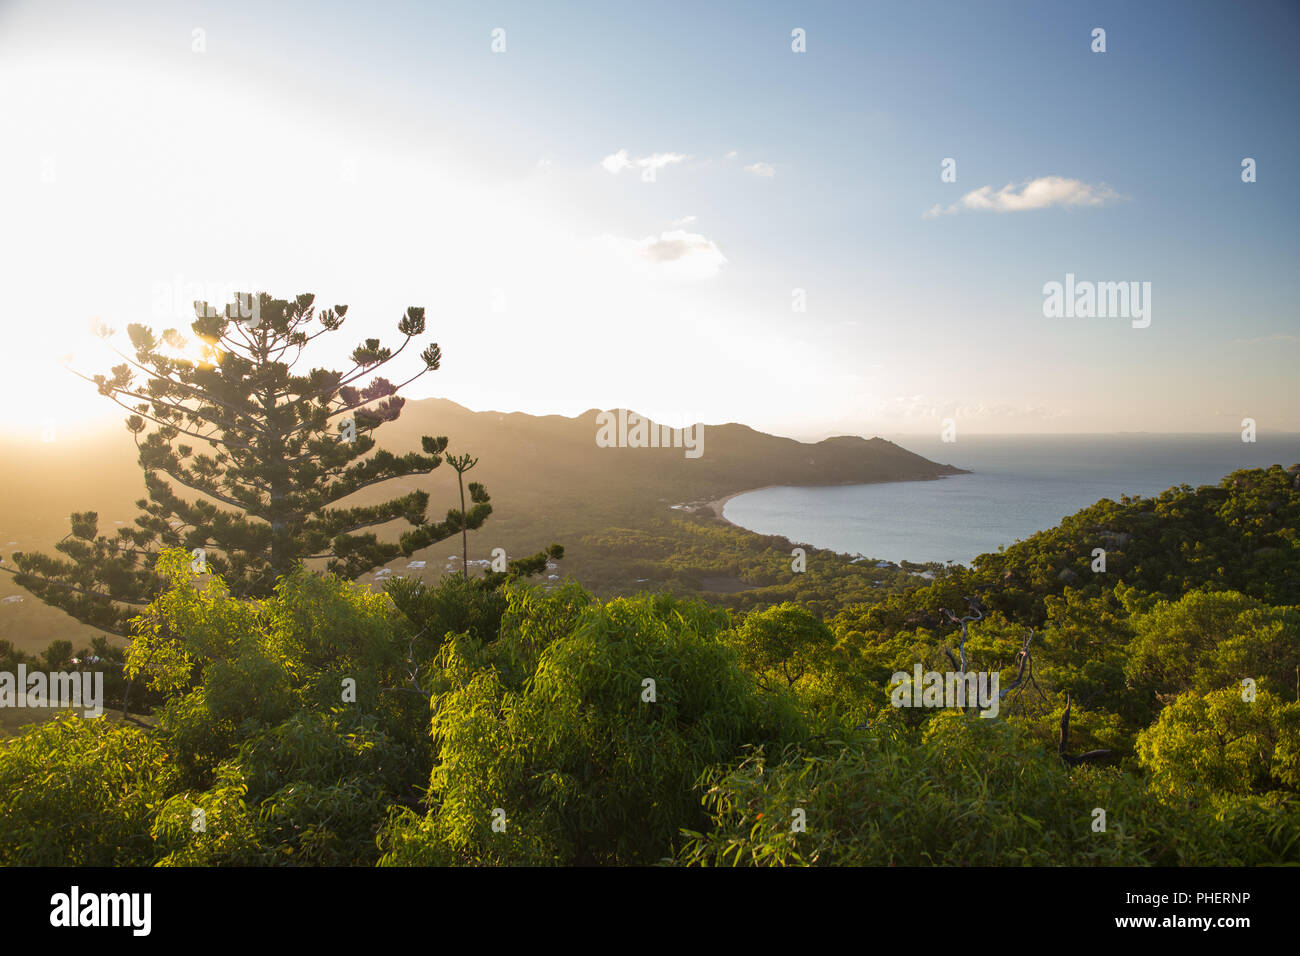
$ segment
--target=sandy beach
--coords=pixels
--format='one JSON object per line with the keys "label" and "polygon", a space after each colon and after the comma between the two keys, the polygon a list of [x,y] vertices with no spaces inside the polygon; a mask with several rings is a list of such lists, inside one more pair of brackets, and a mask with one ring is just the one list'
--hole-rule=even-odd
{"label": "sandy beach", "polygon": [[741,527],[725,518],[723,511],[727,502],[736,497],[753,492],[775,487],[784,487],[776,485],[768,485],[755,488],[735,492],[707,503],[706,506],[714,511],[717,517],[736,527]]}

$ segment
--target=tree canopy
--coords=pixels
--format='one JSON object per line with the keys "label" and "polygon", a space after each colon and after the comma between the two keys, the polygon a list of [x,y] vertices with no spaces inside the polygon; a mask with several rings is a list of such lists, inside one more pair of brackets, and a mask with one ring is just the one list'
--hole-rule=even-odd
{"label": "tree canopy", "polygon": [[[428,520],[429,494],[417,489],[374,505],[347,505],[346,498],[388,480],[429,474],[447,458],[448,438],[423,436],[421,453],[396,454],[377,448],[374,432],[400,416],[405,400],[398,391],[441,365],[441,350],[435,342],[423,348],[414,372],[397,384],[380,374],[426,332],[425,309],[411,306],[396,324],[402,342],[394,350],[369,337],[351,350],[351,366],[341,371],[303,365],[314,340],[342,329],[349,311],[345,304],[317,311],[313,294],[282,300],[260,293],[241,295],[222,309],[197,301],[191,339],[172,328],[158,334],[142,324],[129,325],[130,352],[116,350],[122,361],[107,374],[90,375],[100,393],[130,412],[125,425],[136,442],[147,496],[135,502],[140,516],[111,536],[100,534],[96,512],[73,513],[70,534],[55,546],[61,557],[32,552],[15,553],[16,580],[41,599],[92,625],[125,636],[128,619],[162,590],[155,564],[162,549],[181,547],[192,553],[196,571],[221,575],[234,596],[263,597],[302,560],[323,559],[329,571],[350,578],[483,523],[491,512],[490,496],[480,483],[469,483],[470,502],[449,510],[441,523]],[[411,527],[395,541],[381,541],[370,528],[400,519]]]}

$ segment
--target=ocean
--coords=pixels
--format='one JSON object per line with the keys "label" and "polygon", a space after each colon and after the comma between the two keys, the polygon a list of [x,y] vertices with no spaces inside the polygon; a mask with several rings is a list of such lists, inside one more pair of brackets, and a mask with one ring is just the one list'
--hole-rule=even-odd
{"label": "ocean", "polygon": [[964,436],[954,443],[910,436],[889,439],[902,447],[940,463],[951,464],[974,472],[937,480],[826,487],[774,487],[738,495],[725,504],[724,517],[743,528],[834,551],[893,561],[969,563],[978,555],[1021,540],[1102,499],[1157,494],[1172,486],[1215,484],[1236,469],[1300,462],[1300,435],[1263,436],[1247,444],[1235,433],[1206,435]]}

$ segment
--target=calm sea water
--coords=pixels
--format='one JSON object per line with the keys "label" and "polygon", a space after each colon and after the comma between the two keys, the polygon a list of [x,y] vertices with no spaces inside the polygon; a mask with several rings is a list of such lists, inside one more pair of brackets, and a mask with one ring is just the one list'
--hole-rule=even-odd
{"label": "calm sea water", "polygon": [[969,563],[974,557],[1058,524],[1062,518],[1105,498],[1156,494],[1172,486],[1215,484],[1234,469],[1300,462],[1300,435],[1262,437],[1255,443],[1245,443],[1235,433],[1224,435],[1015,436],[967,437],[947,445],[936,439],[900,437],[892,441],[931,460],[972,470],[972,474],[927,481],[812,488],[784,487],[759,490],[730,499],[723,512],[728,520],[756,532],[782,535],[798,543],[881,559]]}

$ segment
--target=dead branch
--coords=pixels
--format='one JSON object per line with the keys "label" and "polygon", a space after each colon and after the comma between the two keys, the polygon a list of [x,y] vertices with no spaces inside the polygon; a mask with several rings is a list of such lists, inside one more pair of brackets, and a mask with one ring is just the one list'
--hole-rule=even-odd
{"label": "dead branch", "polygon": [[1072,703],[1070,695],[1067,695],[1067,703],[1060,722],[1060,733],[1058,747],[1058,755],[1068,766],[1075,766],[1082,763],[1096,762],[1111,756],[1112,751],[1108,749],[1099,749],[1076,755],[1071,755],[1066,752],[1069,732],[1069,720]]}

